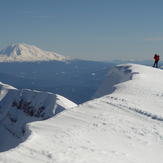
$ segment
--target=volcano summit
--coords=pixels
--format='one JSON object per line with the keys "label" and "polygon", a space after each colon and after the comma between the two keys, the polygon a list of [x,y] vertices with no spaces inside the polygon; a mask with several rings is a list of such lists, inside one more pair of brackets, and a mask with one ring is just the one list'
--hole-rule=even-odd
{"label": "volcano summit", "polygon": [[24,43],[16,43],[18,44],[13,44],[5,48],[0,51],[0,62],[23,62],[46,61],[64,61],[69,58],[66,57],[61,55],[54,52],[46,51],[39,48],[35,46],[26,44]]}

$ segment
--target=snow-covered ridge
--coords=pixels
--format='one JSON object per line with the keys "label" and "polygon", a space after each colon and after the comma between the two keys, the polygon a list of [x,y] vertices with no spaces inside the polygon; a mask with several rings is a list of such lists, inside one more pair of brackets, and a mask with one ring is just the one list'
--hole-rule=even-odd
{"label": "snow-covered ridge", "polygon": [[[162,117],[163,113],[162,109],[163,107],[163,90],[162,86],[163,80],[163,74],[162,70],[140,65],[128,64],[117,66],[110,71],[107,79],[102,86],[103,90],[106,88],[105,92],[101,91],[96,94],[101,97],[67,110],[49,119],[28,124],[29,131],[31,131],[31,134],[29,138],[14,149],[0,153],[0,161],[3,163],[16,163],[20,162],[27,163],[43,163],[47,162],[64,163],[144,163],[162,163],[163,157],[162,153],[163,149],[163,123],[158,117]],[[157,115],[154,121],[150,115]],[[4,144],[1,141],[0,144]]]}
{"label": "snow-covered ridge", "polygon": [[[23,89],[19,90],[10,86],[1,83],[0,98],[1,98],[0,105],[0,132],[4,134],[0,134],[0,145],[1,143],[0,151],[7,150],[13,147],[14,147],[21,142],[24,135],[27,130],[24,128],[26,128],[26,124],[30,122],[43,120],[48,119],[61,112],[66,109],[68,109],[76,106],[76,104],[63,97],[59,95],[47,92],[43,92],[26,89]],[[6,139],[4,139],[4,135],[6,135],[11,142]]]}
{"label": "snow-covered ridge", "polygon": [[61,55],[54,52],[46,51],[39,48],[35,46],[26,44],[24,43],[16,43],[18,44],[13,44],[5,48],[0,51],[0,62],[22,62],[29,61],[27,62],[42,61],[51,61],[55,60],[60,61],[64,61],[68,59],[67,57]]}
{"label": "snow-covered ridge", "polygon": [[115,67],[111,70],[109,71],[108,76],[106,80],[96,93],[96,97],[100,97],[106,95],[105,98],[107,98],[109,103],[118,107],[125,109],[131,110],[149,117],[163,121],[163,110],[161,106],[163,105],[163,88],[161,83],[163,83],[163,72],[162,70],[151,67],[141,65],[133,64],[126,64],[122,65],[119,65]]}

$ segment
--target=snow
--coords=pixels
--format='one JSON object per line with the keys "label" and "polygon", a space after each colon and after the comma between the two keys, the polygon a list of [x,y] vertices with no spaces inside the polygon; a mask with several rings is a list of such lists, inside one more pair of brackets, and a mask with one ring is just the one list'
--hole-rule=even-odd
{"label": "snow", "polygon": [[8,92],[8,90],[17,89],[9,85],[5,84],[1,82],[0,83],[0,101],[5,97]]}
{"label": "snow", "polygon": [[[127,108],[130,110],[136,111],[151,117],[163,120],[163,108],[162,110],[163,103],[162,98],[163,100],[163,87],[161,86],[163,81],[162,77],[162,70],[153,68],[147,66],[139,65],[131,65],[127,64],[129,65],[121,65],[116,67],[109,72],[109,76],[108,80],[105,81],[97,93],[96,92],[97,96],[101,96],[107,94],[107,92],[113,92],[112,94],[107,96],[108,99],[111,104],[121,107]],[[111,77],[113,80],[109,81]],[[114,88],[109,86],[113,86],[114,84]],[[117,82],[115,82],[115,78],[116,80]],[[116,83],[120,82],[120,84]],[[128,81],[126,82],[123,81]]]}
{"label": "snow", "polygon": [[[5,86],[7,92],[3,93],[3,98],[1,98],[0,105],[0,133],[4,133],[0,135],[0,152],[5,151],[15,147],[26,139],[30,133],[30,129],[26,128],[26,124],[30,122],[41,120],[44,120],[54,116],[55,115],[66,109],[68,109],[77,106],[76,104],[63,97],[59,95],[47,92],[42,92],[33,90],[25,89],[18,90],[18,89],[7,86],[2,83],[2,92]],[[25,135],[25,131],[27,132]]]}
{"label": "snow", "polygon": [[[17,146],[7,151],[2,151],[0,154],[0,162],[4,163],[26,163],[28,162],[39,163],[109,163],[162,163],[163,157],[162,153],[163,149],[163,126],[162,122],[163,112],[162,110],[163,106],[162,97],[163,99],[163,90],[162,86],[163,80],[163,74],[162,70],[140,65],[130,64],[116,66],[108,74],[108,79],[103,84],[101,88],[96,95],[98,98],[75,107],[73,107],[62,112],[43,121],[28,123],[24,136],[25,140]],[[66,106],[66,100],[61,102]],[[60,99],[58,95],[56,101]]]}
{"label": "snow", "polygon": [[63,56],[54,52],[53,52],[42,50],[35,46],[26,44],[24,43],[16,43],[18,44],[13,44],[5,48],[0,51],[0,62],[27,62],[44,61],[53,61],[55,60],[60,61],[64,61],[68,59],[68,57]]}

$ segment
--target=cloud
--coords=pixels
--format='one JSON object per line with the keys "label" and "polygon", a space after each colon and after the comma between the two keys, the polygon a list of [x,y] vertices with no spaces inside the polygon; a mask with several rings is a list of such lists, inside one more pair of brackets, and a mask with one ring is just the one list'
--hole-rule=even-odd
{"label": "cloud", "polygon": [[163,37],[152,37],[148,38],[143,39],[146,41],[163,41]]}

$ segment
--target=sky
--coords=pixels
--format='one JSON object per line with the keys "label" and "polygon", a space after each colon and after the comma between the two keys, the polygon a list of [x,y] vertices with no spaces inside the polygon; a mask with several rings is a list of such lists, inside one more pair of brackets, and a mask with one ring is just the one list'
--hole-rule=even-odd
{"label": "sky", "polygon": [[38,46],[40,48],[46,50],[54,51],[60,54],[71,57],[84,59],[105,61],[114,60],[137,60],[152,59],[154,53],[158,53],[163,56],[163,1],[161,0],[0,0],[0,49],[1,49],[13,43],[21,42]]}

